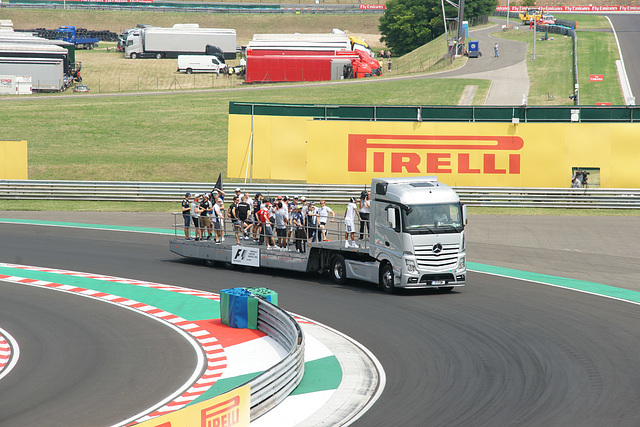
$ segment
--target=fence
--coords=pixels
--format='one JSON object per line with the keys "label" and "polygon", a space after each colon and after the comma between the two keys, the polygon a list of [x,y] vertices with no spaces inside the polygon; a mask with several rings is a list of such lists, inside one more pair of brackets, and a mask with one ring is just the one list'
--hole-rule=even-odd
{"label": "fence", "polygon": [[254,420],[280,403],[293,391],[300,382],[304,373],[304,351],[305,347],[304,336],[300,327],[297,323],[288,313],[270,303],[258,298],[258,329],[277,341],[288,353],[286,357],[273,367],[248,382],[251,388],[251,403],[250,420]]}
{"label": "fence", "polygon": [[[105,201],[166,202],[178,202],[186,192],[197,193],[209,193],[213,188],[215,183],[87,181],[0,180],[0,199],[9,200],[72,200]],[[572,188],[511,188],[489,187],[454,187],[463,202],[470,206],[501,207],[569,208],[592,209],[640,209],[640,189]],[[295,196],[304,196],[308,199],[317,201],[323,198],[328,204],[346,205],[350,197],[359,197],[361,191],[369,187],[365,185],[280,184],[250,183],[227,183],[225,187],[230,194],[236,186],[252,195],[259,192],[268,198],[280,195]]]}

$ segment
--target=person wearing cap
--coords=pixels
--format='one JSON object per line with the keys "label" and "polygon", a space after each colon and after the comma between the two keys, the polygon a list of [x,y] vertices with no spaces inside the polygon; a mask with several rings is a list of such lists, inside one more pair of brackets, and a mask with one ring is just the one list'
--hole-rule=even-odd
{"label": "person wearing cap", "polygon": [[191,219],[193,223],[195,230],[195,240],[198,241],[200,240],[201,233],[199,221],[200,213],[201,212],[200,205],[200,201],[201,195],[195,195],[190,205],[190,209]]}
{"label": "person wearing cap", "polygon": [[307,239],[305,231],[304,222],[303,216],[301,212],[301,206],[296,204],[293,208],[295,212],[292,214],[291,221],[295,231],[295,246],[297,252],[305,252],[305,244]]}
{"label": "person wearing cap", "polygon": [[266,240],[266,245],[268,250],[272,249],[273,246],[275,246],[275,242],[273,240],[273,233],[269,216],[269,203],[265,203],[257,213],[258,219],[260,223],[262,231],[260,237],[260,243],[262,243],[263,239]]}
{"label": "person wearing cap", "polygon": [[218,197],[215,197],[212,202],[212,220],[214,228],[215,238],[215,243],[219,244],[222,243],[223,237],[224,215],[224,206],[222,198]]}
{"label": "person wearing cap", "polygon": [[184,226],[184,235],[186,240],[191,240],[189,227],[191,222],[191,218],[190,214],[191,210],[190,205],[190,201],[191,193],[187,192],[182,202],[182,211]]}
{"label": "person wearing cap", "polygon": [[[358,248],[358,246],[355,242],[355,218],[356,216],[360,219],[356,204],[355,198],[351,197],[349,203],[345,212],[344,223],[345,221],[345,248],[353,247],[354,248]],[[349,243],[349,234],[351,238],[351,243]]]}

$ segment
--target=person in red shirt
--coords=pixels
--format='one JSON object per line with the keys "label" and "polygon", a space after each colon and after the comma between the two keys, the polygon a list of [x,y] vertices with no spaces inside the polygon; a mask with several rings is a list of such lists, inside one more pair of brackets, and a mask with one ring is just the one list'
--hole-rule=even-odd
{"label": "person in red shirt", "polygon": [[269,210],[270,204],[266,203],[261,206],[261,209],[257,212],[257,216],[263,231],[266,241],[267,249],[272,249],[273,246],[275,246],[275,242],[273,238],[273,231],[269,217]]}

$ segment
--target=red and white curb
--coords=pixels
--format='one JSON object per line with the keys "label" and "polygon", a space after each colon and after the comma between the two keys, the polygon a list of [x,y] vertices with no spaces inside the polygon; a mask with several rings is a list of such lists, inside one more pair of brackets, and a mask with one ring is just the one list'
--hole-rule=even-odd
{"label": "red and white curb", "polygon": [[[126,298],[93,290],[51,282],[20,277],[0,274],[0,280],[8,282],[42,287],[76,294],[104,301],[142,312],[144,314],[174,326],[187,333],[191,338],[196,340],[206,355],[206,369],[194,383],[190,383],[187,389],[178,396],[174,396],[168,401],[163,402],[124,422],[119,425],[138,423],[182,408],[206,392],[222,375],[227,365],[227,360],[224,349],[215,337],[210,332],[193,322],[152,306]],[[149,282],[64,270],[0,263],[0,266],[29,271],[47,272],[119,283],[142,286],[195,296],[219,301],[219,295],[207,292]],[[203,368],[199,367],[198,372]]]}
{"label": "red and white curb", "polygon": [[16,340],[6,331],[0,327],[0,379],[7,375],[13,368],[16,364],[19,358],[19,347]]}

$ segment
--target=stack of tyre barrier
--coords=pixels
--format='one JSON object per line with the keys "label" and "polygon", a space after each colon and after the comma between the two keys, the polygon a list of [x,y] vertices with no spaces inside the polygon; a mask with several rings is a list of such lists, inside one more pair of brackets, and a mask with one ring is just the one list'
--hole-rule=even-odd
{"label": "stack of tyre barrier", "polygon": [[276,305],[278,304],[278,297],[277,293],[267,288],[251,288],[237,287],[239,288],[223,289],[220,293],[220,308],[221,322],[226,325],[236,328],[258,329],[258,297]]}
{"label": "stack of tyre barrier", "polygon": [[[76,28],[76,34],[78,38],[97,38],[101,41],[114,42],[118,41],[118,34],[107,30],[99,31],[89,30],[85,28]],[[43,28],[35,28],[37,29],[19,30],[14,31],[27,32],[32,33],[40,37],[52,40],[56,38],[56,30],[51,30]]]}

